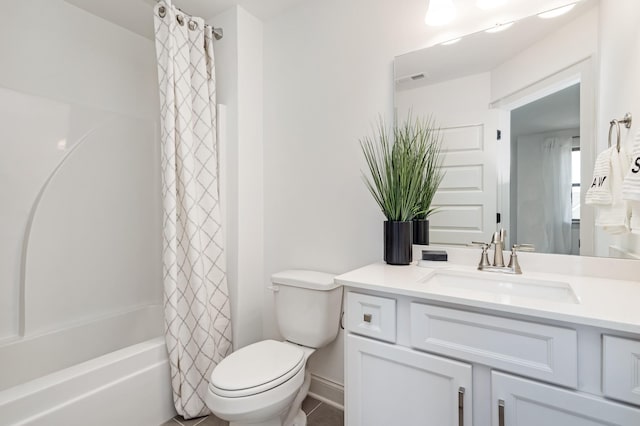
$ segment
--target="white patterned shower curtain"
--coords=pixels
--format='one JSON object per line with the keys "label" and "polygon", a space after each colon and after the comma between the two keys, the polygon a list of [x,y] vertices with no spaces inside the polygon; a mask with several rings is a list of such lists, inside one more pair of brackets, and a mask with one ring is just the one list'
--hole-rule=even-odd
{"label": "white patterned shower curtain", "polygon": [[215,82],[212,29],[200,18],[187,16],[172,5],[160,2],[154,9],[155,31],[161,106],[161,154],[163,209],[163,274],[165,294],[165,337],[169,355],[174,402],[178,413],[187,419],[210,414],[204,400],[212,368],[232,351],[230,306],[226,278],[226,266],[218,184],[218,158],[216,134],[216,115]]}

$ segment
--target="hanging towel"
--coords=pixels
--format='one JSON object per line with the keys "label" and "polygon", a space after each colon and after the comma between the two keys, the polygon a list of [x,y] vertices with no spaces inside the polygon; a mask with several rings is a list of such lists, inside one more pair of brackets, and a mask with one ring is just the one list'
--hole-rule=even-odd
{"label": "hanging towel", "polygon": [[609,185],[612,201],[610,205],[600,205],[596,222],[596,226],[602,227],[607,232],[614,235],[628,233],[630,229],[630,212],[629,205],[622,198],[622,186],[624,174],[629,166],[631,159],[624,147],[621,147],[619,153],[616,148],[610,149],[610,183]]}
{"label": "hanging towel", "polygon": [[640,235],[640,201],[627,201],[630,207],[631,213],[631,218],[630,223],[631,233],[633,234]]}
{"label": "hanging towel", "polygon": [[[636,135],[631,157],[631,164],[626,173],[622,188],[623,200],[640,201],[640,132]],[[637,220],[640,220],[639,216]]]}
{"label": "hanging towel", "polygon": [[588,205],[611,205],[613,200],[611,190],[611,161],[613,152],[618,150],[614,147],[610,147],[598,155],[595,163],[592,182],[590,187],[587,191],[585,198],[585,203]]}

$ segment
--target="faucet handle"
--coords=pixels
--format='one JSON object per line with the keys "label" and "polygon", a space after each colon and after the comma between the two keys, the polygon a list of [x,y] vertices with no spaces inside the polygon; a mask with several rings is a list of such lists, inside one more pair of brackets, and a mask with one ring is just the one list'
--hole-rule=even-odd
{"label": "faucet handle", "polygon": [[512,247],[512,252],[520,251],[533,252],[535,251],[535,246],[532,244],[514,244]]}
{"label": "faucet handle", "polygon": [[535,251],[534,245],[530,244],[515,244],[512,246],[512,250],[508,266],[515,274],[522,274],[522,271],[518,261],[517,251],[526,251],[530,252]]}
{"label": "faucet handle", "polygon": [[486,267],[491,266],[490,262],[489,262],[487,250],[489,249],[490,245],[486,243],[482,242],[475,242],[475,241],[470,244],[467,245],[470,246],[479,246],[482,250],[481,259],[478,265],[478,269],[481,270],[485,268]]}

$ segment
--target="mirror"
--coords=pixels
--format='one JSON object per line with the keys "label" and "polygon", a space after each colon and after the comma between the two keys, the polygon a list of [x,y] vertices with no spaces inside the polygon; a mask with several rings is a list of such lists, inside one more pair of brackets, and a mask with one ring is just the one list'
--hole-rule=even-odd
{"label": "mirror", "polygon": [[591,180],[595,156],[596,64],[598,15],[599,0],[580,1],[568,14],[551,19],[532,16],[516,21],[503,31],[493,32],[480,31],[454,40],[397,56],[394,61],[396,116],[401,119],[410,113],[416,116],[432,116],[440,126],[443,142],[445,177],[433,204],[440,209],[430,217],[430,239],[435,244],[465,245],[473,241],[489,241],[495,229],[507,228],[507,243],[533,243],[539,252],[590,255],[601,251],[594,247],[595,213],[591,207],[582,207],[586,190]]}

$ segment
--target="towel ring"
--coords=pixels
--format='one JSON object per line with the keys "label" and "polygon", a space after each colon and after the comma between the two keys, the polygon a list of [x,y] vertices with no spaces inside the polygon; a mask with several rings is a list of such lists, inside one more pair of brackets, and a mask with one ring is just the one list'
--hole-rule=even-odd
{"label": "towel ring", "polygon": [[632,122],[632,117],[631,113],[626,113],[624,117],[620,120],[614,119],[610,121],[610,125],[608,139],[608,147],[612,147],[611,137],[614,126],[616,127],[617,137],[616,148],[618,152],[620,151],[621,135],[620,127],[620,123],[623,123],[628,130],[631,126]]}

